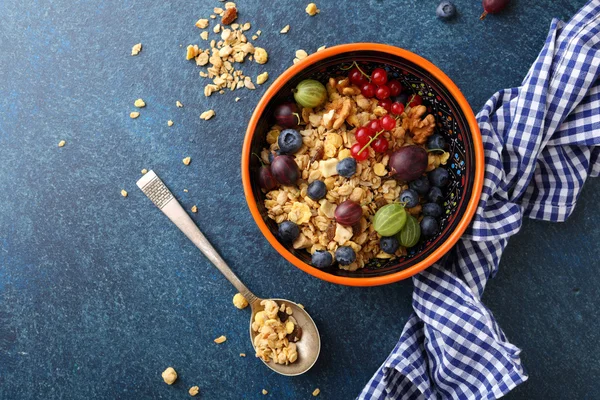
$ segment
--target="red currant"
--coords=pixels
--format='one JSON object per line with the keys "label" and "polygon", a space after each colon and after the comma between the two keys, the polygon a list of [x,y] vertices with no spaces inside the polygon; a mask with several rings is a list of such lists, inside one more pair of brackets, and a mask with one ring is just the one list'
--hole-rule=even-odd
{"label": "red currant", "polygon": [[362,146],[366,145],[369,141],[374,135],[373,131],[370,127],[366,126],[358,129],[355,134],[355,137],[358,143]]}
{"label": "red currant", "polygon": [[383,137],[378,138],[372,142],[372,147],[375,151],[379,153],[383,153],[387,151],[389,147],[389,143],[387,139]]}
{"label": "red currant", "polygon": [[374,69],[371,75],[371,79],[374,84],[379,85],[385,85],[387,81],[388,77],[387,78],[387,73],[384,69],[380,68],[375,68],[377,69]]}
{"label": "red currant", "polygon": [[384,99],[379,101],[379,105],[389,112],[391,109],[392,101],[389,99]]}
{"label": "red currant", "polygon": [[365,148],[361,153],[360,151],[363,147],[361,144],[357,143],[351,147],[351,153],[352,157],[356,159],[358,161],[363,161],[367,159],[369,155],[369,153],[368,148]]}
{"label": "red currant", "polygon": [[393,117],[389,115],[386,115],[381,118],[381,124],[382,128],[388,131],[391,131],[396,125],[396,121]]}
{"label": "red currant", "polygon": [[403,88],[402,84],[398,81],[397,80],[393,80],[389,82],[388,83],[387,85],[390,89],[391,96],[396,96],[400,94],[402,92]]}
{"label": "red currant", "polygon": [[350,71],[348,76],[350,80],[351,83],[359,87],[363,86],[364,84],[369,83],[367,79],[360,70],[356,67],[355,67],[350,70]]}
{"label": "red currant", "polygon": [[396,115],[401,115],[404,111],[404,106],[403,104],[398,102],[394,102],[391,106],[391,112]]}
{"label": "red currant", "polygon": [[386,99],[390,97],[390,88],[385,85],[381,85],[376,89],[376,93],[375,94],[377,98],[381,100]]}
{"label": "red currant", "polygon": [[382,130],[381,122],[379,120],[375,119],[375,120],[370,121],[367,125],[372,131],[376,133]]}
{"label": "red currant", "polygon": [[373,98],[375,95],[377,88],[373,83],[367,83],[362,86],[361,91],[361,92],[365,97],[369,98]]}
{"label": "red currant", "polygon": [[407,106],[414,107],[422,104],[422,97],[418,95],[412,95],[409,99]]}

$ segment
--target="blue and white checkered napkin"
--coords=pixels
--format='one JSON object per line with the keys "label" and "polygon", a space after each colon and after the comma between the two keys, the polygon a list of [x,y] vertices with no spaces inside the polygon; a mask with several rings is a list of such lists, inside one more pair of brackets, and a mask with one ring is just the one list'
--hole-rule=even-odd
{"label": "blue and white checkered napkin", "polygon": [[413,301],[414,313],[407,323],[397,346],[359,395],[361,399],[496,399],[527,379],[519,357],[520,350],[509,342],[490,312],[480,301],[487,280],[496,273],[501,255],[510,237],[519,231],[523,217],[559,222],[563,221],[571,214],[586,178],[598,176],[600,169],[600,1],[592,0],[566,24],[554,19],[545,45],[520,87],[500,91],[490,98],[477,116],[484,144],[486,161],[484,189],[474,221],[443,264],[438,263],[413,278],[414,286]]}

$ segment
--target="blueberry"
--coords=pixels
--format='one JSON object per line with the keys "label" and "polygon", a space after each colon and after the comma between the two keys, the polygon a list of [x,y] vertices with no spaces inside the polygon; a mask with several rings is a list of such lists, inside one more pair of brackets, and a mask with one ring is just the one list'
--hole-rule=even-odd
{"label": "blueberry", "polygon": [[430,184],[428,178],[425,176],[423,176],[409,183],[409,188],[421,195],[424,196],[428,193],[430,188]]}
{"label": "blueberry", "polygon": [[356,172],[357,164],[355,159],[351,157],[348,157],[343,159],[336,165],[336,169],[339,175],[348,178],[352,177]]}
{"label": "blueberry", "polygon": [[407,102],[409,98],[409,94],[407,93],[400,93],[399,95],[391,97],[392,102],[397,102],[406,105]]}
{"label": "blueberry", "polygon": [[286,129],[280,132],[278,139],[278,143],[280,150],[282,154],[292,154],[296,152],[301,148],[303,143],[302,138],[299,132],[293,129]]}
{"label": "blueberry", "polygon": [[438,134],[433,134],[428,140],[427,145],[428,149],[439,149],[444,150],[446,147],[446,142],[442,135]]}
{"label": "blueberry", "polygon": [[273,161],[274,157],[280,155],[280,151],[276,151],[274,152],[269,152],[268,159],[269,163],[271,164]]}
{"label": "blueberry", "polygon": [[427,203],[423,205],[422,210],[423,215],[428,216],[430,216],[436,218],[440,217],[443,213],[443,209],[442,208],[439,204],[435,203]]}
{"label": "blueberry", "polygon": [[399,246],[399,242],[397,238],[392,236],[388,237],[383,237],[380,239],[380,243],[379,243],[381,248],[384,252],[389,254],[393,254],[398,250]]}
{"label": "blueberry", "polygon": [[400,193],[400,194],[399,198],[400,202],[406,203],[405,206],[406,208],[410,208],[414,207],[419,204],[419,196],[417,192],[411,189],[407,189]]}
{"label": "blueberry", "polygon": [[439,167],[428,173],[428,177],[430,182],[433,186],[441,187],[445,187],[449,184],[450,178],[448,172],[444,169]]}
{"label": "blueberry", "polygon": [[312,255],[312,257],[311,262],[314,267],[319,268],[324,268],[328,267],[332,264],[333,260],[333,258],[330,252],[323,250],[316,250]]}
{"label": "blueberry", "polygon": [[438,18],[446,20],[451,18],[455,16],[456,12],[456,8],[454,4],[448,1],[442,1],[438,6],[436,10],[436,15],[437,13]]}
{"label": "blueberry", "polygon": [[435,203],[441,203],[443,200],[443,195],[441,190],[439,187],[433,186],[429,191],[427,197],[430,202]]}
{"label": "blueberry", "polygon": [[308,197],[309,197],[313,200],[317,201],[325,197],[327,193],[327,189],[325,183],[319,180],[316,180],[309,184],[307,190]]}
{"label": "blueberry", "polygon": [[430,216],[424,216],[420,223],[421,231],[422,235],[425,236],[430,237],[436,234],[439,228],[437,220],[434,217]]}
{"label": "blueberry", "polygon": [[278,225],[278,230],[279,236],[282,241],[287,243],[291,243],[296,240],[299,235],[300,231],[297,225],[290,221],[285,221]]}
{"label": "blueberry", "polygon": [[335,253],[335,257],[339,264],[342,265],[348,265],[355,261],[356,259],[356,255],[354,251],[351,247],[347,246],[339,246]]}

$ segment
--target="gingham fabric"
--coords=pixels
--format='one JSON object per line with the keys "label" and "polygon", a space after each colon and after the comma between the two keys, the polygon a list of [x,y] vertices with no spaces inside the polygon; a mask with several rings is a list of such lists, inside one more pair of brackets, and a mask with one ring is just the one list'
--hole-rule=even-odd
{"label": "gingham fabric", "polygon": [[488,279],[494,276],[509,237],[518,232],[524,217],[558,222],[563,221],[571,214],[587,176],[599,176],[600,166],[600,0],[589,1],[567,24],[553,19],[545,45],[520,87],[500,91],[490,98],[477,116],[484,144],[486,163],[484,190],[474,219],[470,227],[446,258],[414,277],[413,314],[407,323],[396,347],[360,394],[358,399],[498,399],[527,378],[519,357],[520,350],[509,342],[490,312],[480,300]]}

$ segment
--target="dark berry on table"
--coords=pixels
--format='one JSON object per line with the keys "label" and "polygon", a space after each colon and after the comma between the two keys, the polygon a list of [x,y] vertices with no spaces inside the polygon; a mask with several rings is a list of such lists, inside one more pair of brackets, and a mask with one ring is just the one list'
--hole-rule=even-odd
{"label": "dark berry on table", "polygon": [[431,187],[428,193],[427,198],[429,202],[436,203],[441,203],[443,200],[443,196],[442,192],[440,188],[436,186],[432,186],[434,187]]}
{"label": "dark berry on table", "polygon": [[278,139],[278,143],[280,150],[281,154],[292,154],[296,152],[301,148],[303,143],[302,138],[299,132],[293,129],[286,129],[280,132]]}
{"label": "dark berry on table", "polygon": [[439,226],[437,221],[434,217],[430,216],[424,216],[420,223],[421,230],[422,236],[426,236],[430,237],[434,235],[438,232]]}
{"label": "dark berry on table", "polygon": [[433,134],[435,135],[430,136],[428,140],[427,145],[428,149],[436,149],[445,150],[446,146],[446,142],[442,135],[438,134]]}
{"label": "dark berry on table", "polygon": [[417,192],[411,189],[407,189],[403,191],[400,194],[399,198],[400,202],[405,203],[405,207],[408,208],[412,208],[418,205],[419,203],[419,196]]}
{"label": "dark berry on table", "polygon": [[430,185],[429,180],[426,176],[422,176],[409,183],[409,188],[413,190],[419,194],[423,196],[427,195],[430,189]]}
{"label": "dark berry on table", "polygon": [[428,177],[431,184],[438,187],[444,187],[448,185],[450,181],[449,175],[446,169],[439,167],[428,173]]}
{"label": "dark berry on table", "polygon": [[391,112],[396,115],[400,115],[403,113],[405,108],[403,104],[399,102],[393,102],[391,106]]}
{"label": "dark berry on table", "polygon": [[408,102],[410,95],[407,93],[400,93],[399,95],[391,97],[391,99],[393,102],[397,102],[406,106],[407,101]]}
{"label": "dark berry on table", "polygon": [[364,150],[362,145],[358,143],[355,143],[351,148],[351,154],[353,158],[359,161],[363,161],[367,159],[369,156],[369,152],[368,148],[364,148]]}
{"label": "dark berry on table", "polygon": [[391,116],[390,115],[386,115],[381,118],[381,124],[382,128],[388,131],[390,131],[395,128],[396,124],[396,120]]}
{"label": "dark berry on table", "polygon": [[307,193],[308,197],[315,201],[317,201],[325,197],[327,193],[327,189],[325,183],[319,180],[316,180],[309,184],[307,189]]}
{"label": "dark berry on table", "polygon": [[361,94],[367,98],[372,98],[375,96],[377,88],[373,83],[365,83],[361,88]]}
{"label": "dark berry on table", "polygon": [[442,1],[438,6],[436,10],[436,13],[439,19],[447,20],[450,19],[456,15],[456,8],[454,4],[449,1]]}
{"label": "dark berry on table", "polygon": [[375,94],[378,100],[388,99],[390,96],[390,89],[386,85],[382,85],[378,87],[377,88]]}
{"label": "dark berry on table", "polygon": [[354,251],[351,247],[347,246],[339,246],[335,253],[335,258],[340,265],[348,265],[352,263],[356,260],[356,255]]}
{"label": "dark berry on table", "polygon": [[356,141],[363,146],[367,144],[372,137],[373,137],[375,133],[372,129],[367,126],[359,128],[358,128],[355,134]]}
{"label": "dark berry on table", "polygon": [[422,211],[423,215],[438,218],[443,214],[443,210],[441,206],[439,204],[435,203],[427,203],[422,206]]}
{"label": "dark berry on table", "polygon": [[294,223],[290,221],[285,221],[280,223],[278,227],[278,231],[279,237],[283,242],[287,243],[291,243],[297,239],[300,233],[299,227]]}
{"label": "dark berry on table", "polygon": [[398,250],[399,246],[399,242],[397,238],[393,236],[388,236],[390,237],[382,237],[380,240],[380,247],[384,252],[389,254],[393,254]]}
{"label": "dark berry on table", "polygon": [[374,84],[379,86],[384,85],[387,83],[388,78],[387,73],[384,69],[380,68],[375,68],[372,72],[371,76],[371,80]]}
{"label": "dark berry on table", "polygon": [[397,96],[402,92],[403,88],[402,84],[399,81],[395,80],[391,80],[393,81],[389,81],[387,85],[390,89],[390,92],[391,96]]}
{"label": "dark berry on table", "polygon": [[333,260],[333,258],[330,252],[325,250],[316,250],[312,255],[311,262],[314,267],[319,268],[324,268],[328,267],[332,264]]}
{"label": "dark berry on table", "polygon": [[373,141],[371,145],[371,146],[375,152],[380,153],[384,153],[388,150],[389,146],[389,144],[388,140],[384,137],[379,137]]}
{"label": "dark berry on table", "polygon": [[375,133],[376,133],[382,130],[382,128],[380,120],[376,119],[372,120],[366,125]]}
{"label": "dark berry on table", "polygon": [[383,107],[386,111],[390,112],[391,110],[392,102],[389,98],[385,98],[385,99],[379,101],[379,106]]}
{"label": "dark berry on table", "polygon": [[[355,158],[347,157],[338,162],[336,169],[339,175],[348,178],[352,177],[356,172],[357,164]],[[367,152],[367,149],[363,150]]]}

